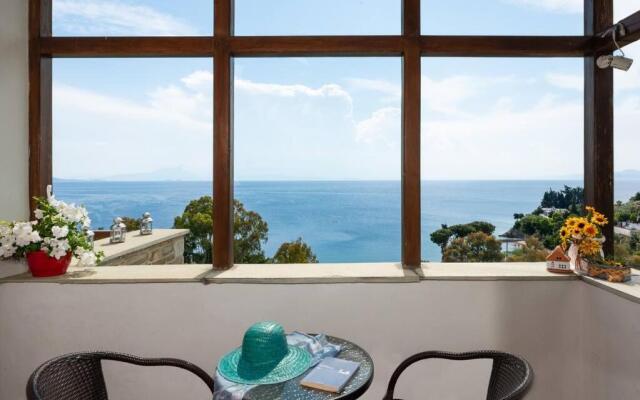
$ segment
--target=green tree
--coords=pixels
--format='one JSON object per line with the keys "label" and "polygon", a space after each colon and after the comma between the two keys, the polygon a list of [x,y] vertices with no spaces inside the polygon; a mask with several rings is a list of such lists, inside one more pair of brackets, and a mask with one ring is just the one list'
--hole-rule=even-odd
{"label": "green tree", "polygon": [[124,223],[126,227],[128,232],[130,232],[135,231],[140,229],[140,220],[135,218],[129,217],[122,217],[123,223]]}
{"label": "green tree", "polygon": [[299,238],[292,242],[285,242],[280,246],[271,260],[272,263],[318,263],[318,260],[316,256],[313,252],[310,246],[305,243],[301,238]]}
{"label": "green tree", "polygon": [[[190,263],[212,263],[212,235],[214,202],[211,196],[204,196],[189,203],[181,216],[177,216],[174,220],[174,228],[189,229],[189,233],[185,239],[185,260]],[[268,229],[267,223],[255,212],[246,210],[241,202],[234,200],[234,263],[265,263],[266,259],[262,246],[267,241]]]}
{"label": "green tree", "polygon": [[182,215],[174,218],[174,228],[183,229],[188,229],[189,233],[185,238],[185,245],[184,256],[187,263],[212,263],[212,229],[213,219],[212,215],[213,207],[213,200],[211,196],[203,196],[198,199],[190,201],[186,207]]}
{"label": "green tree", "polygon": [[441,228],[431,233],[430,236],[431,241],[436,244],[441,248],[441,253],[444,254],[445,249],[448,244],[450,239],[454,234],[452,230],[448,228],[447,224],[442,224]]}
{"label": "green tree", "polygon": [[640,201],[640,192],[637,192],[636,194],[631,197],[629,201],[633,202]]}
{"label": "green tree", "polygon": [[266,263],[267,259],[262,248],[263,243],[266,243],[268,239],[268,225],[258,213],[246,210],[241,202],[234,200],[234,263]]}
{"label": "green tree", "polygon": [[544,193],[541,201],[540,206],[544,208],[549,208],[553,207],[579,211],[579,210],[583,208],[584,200],[584,189],[581,187],[569,187],[566,184],[562,190],[558,191],[551,189]]}
{"label": "green tree", "polygon": [[534,236],[528,236],[525,241],[525,245],[521,248],[514,250],[506,259],[507,262],[534,262],[545,261],[547,256],[549,253],[548,251],[538,237]]}
{"label": "green tree", "polygon": [[495,226],[489,222],[481,221],[472,221],[474,222],[463,224],[458,224],[450,226],[443,224],[441,228],[431,233],[430,237],[431,241],[439,246],[443,255],[447,247],[452,239],[463,238],[475,232],[481,232],[491,236],[495,230]]}
{"label": "green tree", "polygon": [[477,231],[466,236],[454,239],[447,247],[443,255],[443,262],[494,262],[503,260],[503,255],[501,251],[501,244],[496,238],[481,231]]}

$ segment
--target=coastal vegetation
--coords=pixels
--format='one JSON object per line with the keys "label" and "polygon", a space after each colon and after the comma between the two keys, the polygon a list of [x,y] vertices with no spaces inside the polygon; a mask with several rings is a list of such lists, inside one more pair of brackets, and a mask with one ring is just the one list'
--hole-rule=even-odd
{"label": "coastal vegetation", "polygon": [[503,257],[501,250],[501,244],[493,235],[495,228],[493,224],[483,221],[476,221],[466,224],[458,224],[450,226],[444,224],[430,235],[431,241],[438,245],[441,249],[443,262],[481,262],[502,261]]}
{"label": "coastal vegetation", "polygon": [[622,227],[624,233],[615,235],[614,250],[615,260],[634,267],[640,267],[640,233],[637,229],[638,225],[634,225],[636,229],[628,225],[633,224],[640,224],[640,191],[634,195],[626,202],[619,201],[615,204],[614,209],[616,223]]}
{"label": "coastal vegetation", "polygon": [[569,187],[566,184],[562,190],[557,191],[550,189],[544,193],[539,208],[550,208],[565,209],[572,213],[576,214],[580,213],[584,205],[584,189],[581,187]]}
{"label": "coastal vegetation", "polygon": [[[317,262],[317,258],[308,245],[299,238],[292,242],[283,243],[272,259],[265,255],[263,246],[268,240],[268,224],[258,213],[246,209],[240,201],[234,199],[234,262],[255,264],[264,263],[304,263]],[[211,196],[203,196],[189,202],[182,215],[175,217],[174,222],[174,228],[189,229],[189,233],[185,239],[185,261],[189,263],[212,263],[213,220],[214,200]]]}
{"label": "coastal vegetation", "polygon": [[301,238],[299,238],[292,242],[286,242],[281,245],[273,256],[271,260],[272,263],[318,263],[318,260],[316,256],[313,252],[310,246],[305,243]]}
{"label": "coastal vegetation", "polygon": [[630,198],[628,202],[624,202],[620,201],[616,202],[615,207],[615,220],[618,222],[625,222],[640,223],[640,191]]}
{"label": "coastal vegetation", "polygon": [[439,246],[441,250],[443,262],[483,262],[502,261],[515,262],[524,261],[529,262],[544,261],[549,251],[560,243],[559,231],[567,216],[580,214],[584,207],[584,190],[580,187],[570,187],[565,185],[563,189],[558,191],[551,189],[543,193],[539,206],[529,214],[515,213],[514,218],[515,222],[511,229],[501,235],[512,240],[520,240],[519,246],[509,254],[503,254],[501,241],[494,236],[495,226],[485,221],[476,221],[469,223],[449,226],[444,224],[430,235],[431,241]]}
{"label": "coastal vegetation", "polygon": [[458,237],[452,240],[446,247],[443,254],[443,262],[491,262],[502,261],[504,257],[501,250],[501,244],[494,236],[481,231],[474,231],[462,237]]}

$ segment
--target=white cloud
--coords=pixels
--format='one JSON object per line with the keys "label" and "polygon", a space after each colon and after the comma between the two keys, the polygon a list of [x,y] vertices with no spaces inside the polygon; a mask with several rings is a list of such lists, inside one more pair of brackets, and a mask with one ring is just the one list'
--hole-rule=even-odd
{"label": "white cloud", "polygon": [[[440,79],[423,78],[423,179],[445,179],[548,178],[580,174],[582,166],[582,100],[578,93],[572,98],[554,96],[553,87],[581,89],[581,78],[570,74],[550,73],[543,77],[550,89],[532,98],[530,92],[525,103],[516,94],[524,81],[517,76],[498,78],[483,76],[450,76]],[[235,169],[237,179],[399,179],[401,110],[398,103],[379,107],[365,105],[370,96],[361,97],[335,83],[312,86],[297,84],[277,84],[238,79],[236,83],[235,110]],[[54,83],[54,166],[57,177],[104,176],[161,169],[178,168],[203,176],[211,173],[212,93],[213,76],[210,71],[200,70],[149,92],[142,102]],[[619,90],[616,97],[616,168],[638,168],[633,133],[640,114],[640,99],[635,92]],[[357,86],[391,96],[398,86],[384,81],[351,81]],[[617,86],[624,73],[616,72]],[[86,146],[100,141],[101,146]]]}
{"label": "white cloud", "polygon": [[480,113],[453,120],[427,120],[423,125],[423,152],[422,159],[423,179],[522,179],[545,178],[572,175],[580,173],[582,154],[582,118],[580,102],[561,102],[545,95],[533,107],[516,110],[504,106],[504,101],[497,103],[490,112]]}
{"label": "white cloud", "polygon": [[298,84],[289,85],[281,84],[261,83],[248,80],[235,79],[235,89],[244,91],[253,94],[270,95],[282,97],[294,97],[300,95],[312,97],[339,97],[344,99],[351,103],[352,101],[351,96],[340,85],[334,84],[326,84],[316,89],[304,85]]}
{"label": "white cloud", "polygon": [[400,99],[401,95],[401,89],[399,85],[383,80],[366,79],[358,78],[350,78],[346,80],[350,86],[356,89],[368,90],[376,92],[381,93],[387,96],[387,100],[396,101]]}
{"label": "white cloud", "polygon": [[390,145],[397,144],[399,137],[394,137],[394,133],[398,134],[398,128],[400,127],[401,109],[397,107],[386,107],[373,112],[370,117],[364,120],[357,122],[356,127],[356,139],[358,142],[371,143],[378,141],[382,141]]}
{"label": "white cloud", "polygon": [[444,114],[457,115],[464,115],[467,113],[462,106],[463,102],[472,98],[486,89],[499,84],[513,82],[514,78],[510,76],[504,77],[496,77],[454,75],[441,79],[432,79],[423,75],[421,80],[422,84],[423,102],[428,110]]}
{"label": "white cloud", "polygon": [[582,75],[573,74],[555,73],[548,73],[545,77],[546,81],[553,86],[564,89],[583,90],[584,82]]}
{"label": "white cloud", "polygon": [[146,6],[129,4],[117,1],[81,0],[54,0],[53,5],[54,29],[59,29],[64,33],[69,33],[79,35],[146,35],[150,36],[193,35],[197,34],[196,30],[188,24],[175,17]]}
{"label": "white cloud", "polygon": [[54,82],[53,95],[54,176],[68,178],[102,178],[118,175],[127,175],[139,173],[151,173],[157,170],[187,171],[182,179],[207,179],[211,176],[212,142],[212,106],[211,89],[189,88],[186,84],[161,86],[148,93],[144,101],[136,101]]}

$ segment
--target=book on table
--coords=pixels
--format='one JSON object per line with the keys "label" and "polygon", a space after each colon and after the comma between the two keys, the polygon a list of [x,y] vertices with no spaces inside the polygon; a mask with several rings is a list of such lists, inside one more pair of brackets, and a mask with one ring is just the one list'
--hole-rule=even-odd
{"label": "book on table", "polygon": [[332,357],[328,357],[324,359],[315,367],[302,379],[301,384],[303,386],[330,392],[340,393],[359,368],[361,363]]}

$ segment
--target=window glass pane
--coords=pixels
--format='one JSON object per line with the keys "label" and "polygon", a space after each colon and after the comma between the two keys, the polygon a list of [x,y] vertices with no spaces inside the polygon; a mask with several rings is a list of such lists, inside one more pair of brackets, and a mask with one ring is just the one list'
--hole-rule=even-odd
{"label": "window glass pane", "polygon": [[638,157],[638,127],[640,123],[640,43],[636,42],[624,48],[626,55],[636,60],[629,71],[614,70],[614,190],[616,203],[615,208],[616,230],[615,255],[617,259],[636,267],[640,267],[640,248],[638,244],[640,237],[640,176],[640,161]]}
{"label": "window glass pane", "polygon": [[212,153],[212,61],[208,59],[182,59],[55,59],[53,67],[53,158],[54,192],[59,199],[85,205],[90,213],[94,229],[108,229],[115,216],[138,218],[146,211],[152,212],[156,228],[172,228],[175,217],[181,214],[189,201],[204,195],[211,195]]}
{"label": "window glass pane", "polygon": [[[542,204],[543,194],[549,190],[561,190],[566,186],[583,188],[583,142],[582,59],[464,59],[424,58],[422,65],[422,221],[423,259],[440,262],[442,255],[440,245],[451,253],[447,260],[473,261],[479,259],[478,253],[468,249],[470,237],[451,246],[456,234],[464,239],[468,234],[469,222],[484,221],[496,226],[492,233],[482,225],[471,226],[472,230],[479,230],[493,235],[494,239],[516,227],[507,237],[514,238],[510,251],[531,235],[537,234],[543,247],[554,247],[554,221],[529,217],[516,226],[520,219],[540,207],[546,208],[573,208],[572,204]],[[500,244],[489,237],[477,237],[489,254],[483,261],[502,259]],[[532,218],[536,224],[536,230],[531,230],[528,223]],[[441,230],[445,223],[449,230]]]}
{"label": "window glass pane", "polygon": [[422,24],[422,34],[450,35],[583,35],[583,0],[567,1],[543,0],[450,0],[446,1],[436,0],[422,0],[421,8]]}
{"label": "window glass pane", "polygon": [[614,0],[613,4],[614,6],[614,21],[618,21],[632,14],[640,9],[640,4],[635,0]]}
{"label": "window glass pane", "polygon": [[[259,59],[243,58],[235,60],[235,132],[234,136],[235,162],[235,196],[249,210],[257,212],[268,225],[268,241],[261,244],[265,257],[274,257],[281,244],[301,237],[321,262],[399,261],[400,254],[400,60],[395,58],[297,58]],[[251,262],[249,257],[236,255],[236,262]]]}
{"label": "window glass pane", "polygon": [[235,34],[240,35],[351,35],[396,34],[401,32],[400,0],[272,0],[268,1],[260,0],[235,0]]}
{"label": "window glass pane", "polygon": [[186,36],[211,35],[213,31],[213,0],[186,0],[180,1],[160,0],[53,0],[53,35],[58,36]]}

